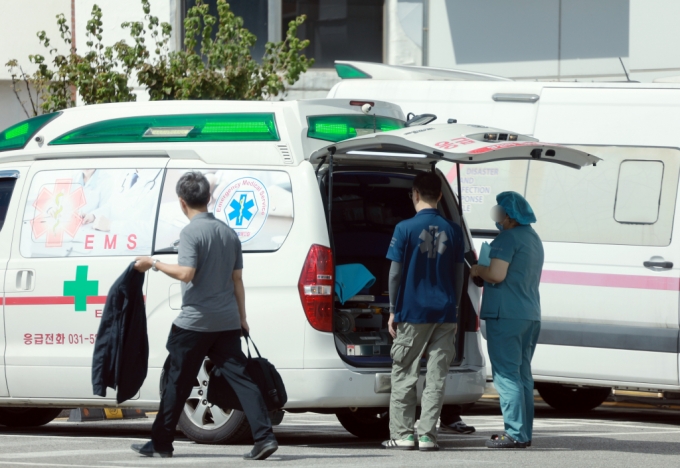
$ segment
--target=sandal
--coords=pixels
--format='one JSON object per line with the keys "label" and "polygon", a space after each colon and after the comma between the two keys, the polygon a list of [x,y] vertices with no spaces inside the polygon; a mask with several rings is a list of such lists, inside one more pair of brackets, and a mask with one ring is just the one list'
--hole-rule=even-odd
{"label": "sandal", "polygon": [[527,448],[527,443],[519,442],[515,440],[506,433],[500,435],[496,434],[492,435],[490,439],[486,441],[486,448],[507,448],[511,449],[522,448]]}

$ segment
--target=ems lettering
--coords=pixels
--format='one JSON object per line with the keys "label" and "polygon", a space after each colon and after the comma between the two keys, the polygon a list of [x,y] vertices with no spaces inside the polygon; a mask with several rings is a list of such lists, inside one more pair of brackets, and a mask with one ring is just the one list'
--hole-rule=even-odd
{"label": "ems lettering", "polygon": [[128,237],[128,241],[127,246],[128,250],[134,250],[137,246],[137,236],[134,234],[130,234]]}
{"label": "ems lettering", "polygon": [[105,237],[104,244],[104,249],[116,249],[117,235],[113,235],[113,237],[109,237],[108,233]]}
{"label": "ems lettering", "polygon": [[94,248],[93,243],[94,245],[94,240],[95,236],[93,235],[86,235],[85,238],[85,249],[90,250],[91,250]]}
{"label": "ems lettering", "polygon": [[95,312],[95,318],[102,318],[103,313],[103,309],[96,309]]}

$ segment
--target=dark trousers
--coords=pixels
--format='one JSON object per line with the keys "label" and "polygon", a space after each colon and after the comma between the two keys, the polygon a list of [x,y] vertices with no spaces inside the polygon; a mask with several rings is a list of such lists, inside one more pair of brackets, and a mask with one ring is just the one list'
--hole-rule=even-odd
{"label": "dark trousers", "polygon": [[166,372],[164,388],[159,409],[152,427],[152,440],[156,451],[173,451],[172,445],[176,428],[187,400],[195,383],[204,358],[208,356],[211,361],[229,383],[238,397],[250,425],[255,443],[274,437],[267,409],[259,389],[246,372],[247,360],[241,349],[240,330],[216,332],[199,332],[183,329],[173,325],[166,346],[169,353],[169,368]]}
{"label": "dark trousers", "polygon": [[460,405],[444,405],[440,414],[440,420],[442,424],[447,425],[462,421],[461,417],[462,409]]}

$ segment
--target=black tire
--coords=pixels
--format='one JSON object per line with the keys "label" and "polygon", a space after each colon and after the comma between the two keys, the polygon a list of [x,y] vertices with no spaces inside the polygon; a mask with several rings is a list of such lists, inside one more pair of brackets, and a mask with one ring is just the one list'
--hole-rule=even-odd
{"label": "black tire", "polygon": [[356,436],[363,439],[385,439],[389,438],[389,413],[387,408],[383,409],[358,408],[354,411],[349,409],[340,411],[336,413],[338,420],[347,431]]}
{"label": "black tire", "polygon": [[589,411],[601,405],[611,393],[611,388],[603,387],[571,387],[559,384],[541,383],[536,382],[535,387],[543,400],[550,406],[555,409],[560,411],[577,413]]}
{"label": "black tire", "polygon": [[[212,364],[209,359],[205,359],[198,376],[190,397],[186,402],[178,424],[181,431],[191,440],[200,444],[235,444],[248,442],[253,438],[250,427],[244,413],[237,410],[224,410],[207,402],[206,397]],[[160,390],[162,396],[164,384],[164,371],[161,375]]]}
{"label": "black tire", "polygon": [[35,427],[45,425],[58,417],[62,410],[58,408],[36,408],[14,407],[4,407],[0,409],[0,425],[11,427]]}

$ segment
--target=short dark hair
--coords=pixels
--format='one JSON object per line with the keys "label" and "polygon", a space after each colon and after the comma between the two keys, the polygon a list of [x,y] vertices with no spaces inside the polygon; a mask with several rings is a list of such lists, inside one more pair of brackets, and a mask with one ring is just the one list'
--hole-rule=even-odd
{"label": "short dark hair", "polygon": [[425,201],[432,202],[436,202],[441,194],[442,181],[435,173],[429,172],[420,172],[415,178],[413,182],[413,189],[418,192]]}
{"label": "short dark hair", "polygon": [[195,209],[204,207],[208,205],[211,196],[210,191],[210,185],[206,177],[201,172],[192,171],[184,174],[177,183],[176,188],[176,192],[177,196],[185,201],[188,206]]}

